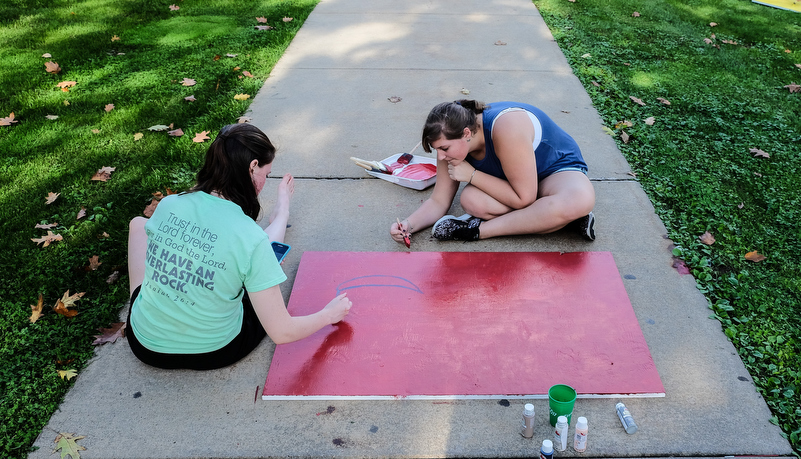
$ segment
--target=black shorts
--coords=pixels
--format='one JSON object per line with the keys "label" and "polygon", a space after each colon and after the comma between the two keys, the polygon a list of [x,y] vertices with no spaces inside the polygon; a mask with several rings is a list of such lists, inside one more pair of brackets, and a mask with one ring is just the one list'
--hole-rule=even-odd
{"label": "black shorts", "polygon": [[[152,366],[164,369],[179,369],[208,370],[220,368],[233,364],[248,355],[261,341],[265,337],[266,333],[257,316],[246,291],[242,299],[244,313],[241,331],[232,341],[220,349],[210,352],[195,354],[169,354],[152,351],[143,346],[137,339],[131,326],[126,326],[126,335],[130,347],[135,356],[142,362]],[[130,324],[131,309],[141,289],[141,285],[134,290],[131,297],[127,323]]]}

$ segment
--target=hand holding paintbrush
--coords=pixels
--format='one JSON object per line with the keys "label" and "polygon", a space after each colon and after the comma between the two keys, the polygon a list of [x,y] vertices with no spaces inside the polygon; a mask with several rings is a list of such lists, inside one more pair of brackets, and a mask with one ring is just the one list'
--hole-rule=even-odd
{"label": "hand holding paintbrush", "polygon": [[399,232],[400,230],[402,237],[403,235],[403,240],[407,248],[410,248],[411,238],[410,240],[411,233],[405,229],[404,229],[402,224],[400,220],[396,218],[398,226]]}

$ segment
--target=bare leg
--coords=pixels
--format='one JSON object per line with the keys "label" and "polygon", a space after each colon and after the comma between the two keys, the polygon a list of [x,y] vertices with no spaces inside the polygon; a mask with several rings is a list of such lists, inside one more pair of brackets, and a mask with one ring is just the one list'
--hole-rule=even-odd
{"label": "bare leg", "polygon": [[504,235],[533,234],[546,234],[560,229],[572,221],[588,214],[594,206],[595,200],[594,188],[585,174],[577,171],[565,171],[551,175],[539,183],[538,199],[528,207],[517,210],[510,209],[474,187],[465,188],[462,193],[461,203],[466,212],[485,220],[480,227],[480,239]]}
{"label": "bare leg", "polygon": [[275,206],[268,219],[269,224],[265,231],[268,235],[271,241],[284,243],[284,240],[289,217],[290,203],[291,199],[294,193],[294,180],[291,174],[285,174],[282,180],[278,187],[278,194]]}
{"label": "bare leg", "polygon": [[130,295],[139,286],[143,283],[144,279],[147,244],[147,235],[144,227],[148,219],[144,217],[135,217],[129,224],[128,253],[128,264]]}

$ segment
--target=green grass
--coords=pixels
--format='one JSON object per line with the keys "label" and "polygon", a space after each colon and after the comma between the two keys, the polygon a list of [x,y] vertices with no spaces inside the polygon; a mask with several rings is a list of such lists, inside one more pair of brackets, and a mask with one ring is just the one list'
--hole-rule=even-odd
{"label": "green grass", "polygon": [[[534,0],[547,24],[616,140],[677,246],[673,253],[685,261],[709,302],[711,312],[735,346],[774,415],[772,421],[780,426],[798,455],[801,447],[801,223],[801,93],[790,93],[784,86],[801,81],[801,14],[765,7],[746,0],[655,0],[643,3],[626,0]],[[711,247],[700,242],[698,237],[708,230],[717,240]],[[755,250],[768,258],[761,262],[746,261],[745,254]],[[749,152],[752,147],[768,152],[770,158],[756,158]],[[633,122],[632,127],[619,126],[624,119]],[[640,98],[646,105],[636,104],[629,96]],[[651,116],[656,120],[650,127],[644,121]],[[621,130],[630,136],[627,143],[622,140]],[[658,102],[659,97],[669,100],[670,106]]]}
{"label": "green grass", "polygon": [[[254,96],[287,45],[315,5],[317,0],[261,0],[244,2],[220,0],[4,0],[0,7],[0,119],[14,113],[19,123],[0,129],[0,251],[0,420],[0,457],[23,458],[73,382],[60,379],[57,370],[76,369],[79,373],[93,353],[92,342],[99,329],[117,321],[117,315],[128,294],[126,271],[127,222],[141,213],[155,192],[189,188],[209,144],[192,143],[193,134],[209,130],[212,136],[243,114],[249,103],[233,100],[239,92]],[[70,320],[53,312],[52,307],[65,291],[87,293],[77,304],[78,315]],[[43,249],[30,240],[46,234],[34,224],[58,222],[54,231],[65,238]],[[147,130],[151,125],[172,124],[186,133],[182,138]],[[31,308],[42,293],[46,312],[36,323],[30,323]],[[108,182],[89,180],[98,169],[108,166],[117,168]],[[275,30],[255,31],[256,16],[263,16]],[[56,61],[63,70],[56,75],[45,72],[45,61]],[[87,271],[88,259],[96,254],[102,263],[97,271]],[[56,85],[64,80],[78,82],[64,93]],[[48,192],[62,193],[53,204],[44,205]],[[107,278],[117,270],[122,276],[117,282],[107,283]],[[179,83],[186,77],[198,82],[190,88]],[[80,208],[86,208],[87,217],[77,220]],[[108,103],[116,107],[108,113],[103,109]],[[141,140],[133,140],[136,133],[145,134]],[[241,76],[244,69],[256,78]],[[170,12],[171,2],[181,8]],[[194,103],[183,99],[194,94]]]}

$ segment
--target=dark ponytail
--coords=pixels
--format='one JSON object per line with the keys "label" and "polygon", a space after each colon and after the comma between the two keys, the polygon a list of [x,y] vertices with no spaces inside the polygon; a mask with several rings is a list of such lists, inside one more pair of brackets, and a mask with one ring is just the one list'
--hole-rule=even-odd
{"label": "dark ponytail", "polygon": [[250,163],[255,159],[260,167],[273,162],[276,150],[266,135],[258,127],[244,123],[225,126],[208,149],[204,165],[197,175],[197,183],[191,191],[215,192],[240,206],[244,213],[255,220],[258,218],[261,208],[250,173]]}
{"label": "dark ponytail", "polygon": [[465,127],[469,128],[471,132],[475,132],[478,127],[478,116],[490,106],[478,101],[463,99],[452,102],[447,102],[439,104],[430,111],[425,124],[422,135],[422,147],[427,153],[432,151],[431,144],[442,136],[449,140],[460,138]]}

